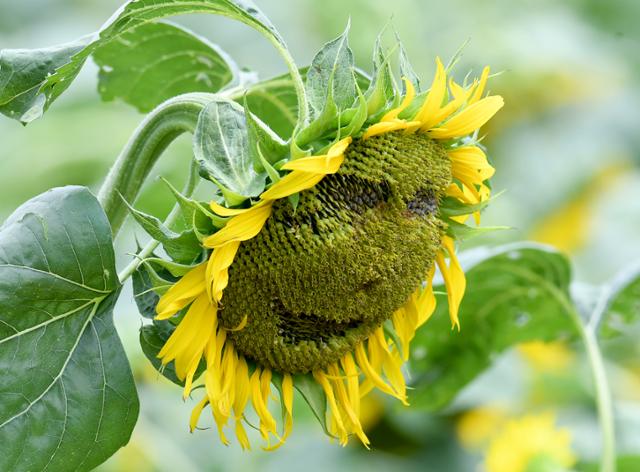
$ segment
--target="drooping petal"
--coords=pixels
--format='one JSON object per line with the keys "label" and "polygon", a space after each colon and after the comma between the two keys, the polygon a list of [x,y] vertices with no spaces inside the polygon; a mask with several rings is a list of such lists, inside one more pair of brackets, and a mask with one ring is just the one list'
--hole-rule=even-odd
{"label": "drooping petal", "polygon": [[209,296],[213,302],[218,303],[222,298],[222,294],[228,283],[228,270],[234,259],[241,241],[233,241],[220,247],[215,248],[212,253],[206,266],[206,288]]}
{"label": "drooping petal", "polygon": [[205,294],[201,294],[193,303],[176,329],[169,338],[158,355],[164,365],[175,359],[176,375],[181,379],[185,379],[188,374],[192,376],[210,338],[215,335],[216,311]]}
{"label": "drooping petal", "polygon": [[433,279],[435,272],[435,263],[428,272],[426,280],[426,286],[420,293],[417,300],[418,321],[417,326],[419,327],[426,323],[433,313],[436,306],[436,299],[433,290]]}
{"label": "drooping petal", "polygon": [[449,312],[452,324],[452,328],[455,327],[460,328],[458,316],[459,308],[462,299],[466,288],[466,279],[463,271],[455,254],[455,250],[453,241],[449,236],[444,236],[442,242],[443,248],[445,249],[450,260],[449,267],[446,264],[442,250],[436,256],[436,261],[444,280],[447,291],[447,295],[449,304]]}
{"label": "drooping petal", "polygon": [[206,281],[205,283],[206,262],[192,269],[169,289],[160,299],[156,307],[156,319],[163,320],[171,317],[188,305],[200,295],[205,289]]}

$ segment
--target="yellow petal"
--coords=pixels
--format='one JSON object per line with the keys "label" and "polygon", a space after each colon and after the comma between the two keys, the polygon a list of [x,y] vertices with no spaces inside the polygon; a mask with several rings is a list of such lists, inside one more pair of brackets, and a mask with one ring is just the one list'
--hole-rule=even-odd
{"label": "yellow petal", "polygon": [[455,174],[456,170],[470,173],[475,176],[479,183],[492,177],[496,170],[490,165],[484,152],[478,146],[463,146],[448,151],[447,153],[452,162],[452,167],[457,168],[451,170],[454,172],[453,176],[457,177]]}
{"label": "yellow petal", "polygon": [[404,97],[400,105],[386,113],[380,120],[382,122],[392,121],[397,119],[398,115],[403,111],[411,104],[415,97],[415,89],[413,85],[410,80],[403,76],[402,80],[404,81],[406,92]]}
{"label": "yellow petal", "polygon": [[342,155],[334,156],[322,156],[311,156],[302,158],[286,163],[282,168],[286,170],[293,170],[323,175],[336,173],[344,160]]}
{"label": "yellow petal", "polygon": [[472,91],[471,89],[465,89],[459,86],[452,81],[450,81],[451,84],[460,88],[456,97],[451,101],[432,114],[431,118],[427,122],[422,124],[420,128],[423,132],[429,131],[434,126],[444,121],[461,108],[466,102]]}
{"label": "yellow petal", "polygon": [[459,113],[443,124],[441,128],[436,128],[429,131],[429,135],[435,139],[449,139],[457,137],[462,137],[472,133],[483,125],[496,114],[495,113],[505,104],[501,96],[489,96],[465,108]]}
{"label": "yellow petal", "polygon": [[356,347],[355,354],[358,365],[365,376],[372,384],[383,392],[395,397],[397,397],[396,392],[384,381],[380,375],[371,364],[367,356],[363,343],[361,343]]}
{"label": "yellow petal", "polygon": [[191,413],[189,425],[191,434],[197,427],[198,421],[204,408],[205,408],[208,403],[208,398],[205,396],[194,408]]}
{"label": "yellow petal", "polygon": [[368,448],[370,442],[363,430],[359,419],[351,405],[347,391],[341,378],[338,366],[336,364],[332,364],[327,367],[328,372],[335,378],[332,382],[335,395],[341,411],[345,413],[346,417],[344,419],[349,425],[348,432],[352,432],[356,434],[364,446]]}
{"label": "yellow petal", "polygon": [[449,304],[449,311],[452,327],[460,328],[458,316],[459,308],[461,302],[466,288],[466,279],[463,271],[456,256],[453,241],[449,236],[444,236],[442,242],[442,246],[446,250],[450,260],[450,265],[447,267],[442,250],[436,256],[436,261],[444,280],[447,291],[447,295]]}
{"label": "yellow petal", "polygon": [[156,307],[157,319],[163,320],[171,317],[190,303],[205,290],[205,280],[206,264],[203,263],[191,270],[170,288],[160,299]]}
{"label": "yellow petal", "polygon": [[218,215],[224,217],[231,216],[235,216],[243,213],[251,209],[250,208],[242,209],[231,209],[223,206],[214,201],[210,201],[209,205],[212,211]]}
{"label": "yellow petal", "polygon": [[417,300],[418,320],[418,327],[424,324],[430,318],[434,311],[436,306],[436,299],[433,290],[433,279],[435,271],[435,265],[432,265],[431,269],[430,269],[426,279],[427,285],[421,292]]}
{"label": "yellow petal", "polygon": [[164,365],[175,359],[176,373],[179,379],[184,379],[188,372],[188,368],[192,366],[196,358],[198,363],[210,338],[215,333],[216,315],[216,310],[210,303],[206,294],[202,294],[193,303],[180,323],[160,351],[158,355]]}
{"label": "yellow petal", "polygon": [[323,389],[326,397],[330,412],[335,421],[338,432],[341,433],[348,434],[345,428],[341,413],[338,407],[333,389],[328,380],[326,375],[321,370],[313,371],[313,376]]}
{"label": "yellow petal", "polygon": [[219,247],[215,248],[211,255],[207,264],[205,276],[206,278],[206,287],[209,296],[213,301],[217,303],[221,300],[223,291],[228,284],[228,269],[232,263],[239,247],[240,241],[234,241]]}
{"label": "yellow petal", "polygon": [[418,127],[421,123],[417,121],[395,120],[395,121],[382,122],[376,123],[370,126],[362,136],[363,139],[367,139],[374,136],[394,131],[414,129]]}
{"label": "yellow petal", "polygon": [[423,128],[429,129],[438,122],[434,122],[434,117],[436,113],[440,108],[445,97],[446,91],[446,72],[442,63],[438,57],[436,60],[436,72],[430,89],[422,106],[414,118],[414,120],[421,122]]}
{"label": "yellow petal", "polygon": [[477,102],[482,98],[488,78],[490,71],[489,66],[485,66],[483,70],[479,83],[473,94],[469,100],[468,104],[470,105]]}
{"label": "yellow petal", "polygon": [[203,245],[208,248],[215,248],[232,241],[245,241],[254,237],[259,233],[271,213],[272,207],[272,202],[261,202],[243,213],[231,218],[223,228],[212,235],[204,239]]}

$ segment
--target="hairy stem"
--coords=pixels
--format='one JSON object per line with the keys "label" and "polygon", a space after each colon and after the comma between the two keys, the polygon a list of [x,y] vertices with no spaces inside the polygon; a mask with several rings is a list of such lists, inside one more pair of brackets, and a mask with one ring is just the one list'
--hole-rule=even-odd
{"label": "hairy stem", "polygon": [[200,93],[192,93],[175,97],[165,102],[152,111],[138,127],[128,143],[119,156],[106,178],[98,194],[98,198],[110,222],[114,239],[120,230],[127,214],[127,209],[122,199],[130,203],[134,202],[144,182],[158,159],[171,142],[185,132],[193,132],[197,123],[199,113],[214,96],[210,94]]}
{"label": "hairy stem", "polygon": [[304,82],[297,66],[294,60],[285,46],[276,40],[274,39],[272,43],[280,53],[288,67],[293,83],[297,98],[298,106],[298,122],[296,128],[300,128],[306,124],[307,124],[309,117],[309,112],[305,89]]}

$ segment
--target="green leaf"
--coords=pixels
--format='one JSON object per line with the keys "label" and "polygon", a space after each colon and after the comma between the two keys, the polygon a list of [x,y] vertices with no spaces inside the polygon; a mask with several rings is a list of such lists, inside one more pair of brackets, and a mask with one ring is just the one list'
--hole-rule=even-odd
{"label": "green leaf", "polygon": [[366,93],[368,105],[368,115],[374,115],[379,112],[385,110],[394,100],[396,96],[396,88],[391,70],[391,65],[389,59],[389,53],[385,53],[382,47],[382,41],[383,31],[378,36],[374,47],[373,58],[373,69],[372,80]]}
{"label": "green leaf", "polygon": [[605,310],[599,324],[599,335],[605,339],[612,339],[633,331],[631,326],[637,326],[640,322],[640,264],[624,272],[615,279],[612,285]]}
{"label": "green leaf", "polygon": [[10,117],[27,123],[41,116],[55,100],[70,84],[77,75],[89,56],[101,46],[127,32],[140,26],[145,23],[175,15],[194,13],[209,13],[225,16],[244,23],[260,32],[281,49],[286,49],[284,42],[274,27],[261,11],[249,0],[139,0],[128,2],[113,18],[111,22],[97,33],[67,44],[44,49],[24,50],[7,50],[0,52],[0,84],[3,90],[0,100],[0,111]]}
{"label": "green leaf", "polygon": [[181,27],[167,23],[146,23],[124,33],[101,46],[93,53],[93,58],[100,68],[98,89],[103,100],[108,101],[118,98],[134,106],[141,112],[148,112],[167,99],[184,93],[195,92],[216,92],[237,78],[238,74],[237,67],[224,52],[207,40]]}
{"label": "green leaf", "polygon": [[183,263],[190,263],[202,253],[202,249],[199,240],[193,231],[186,231],[179,233],[173,231],[168,228],[156,217],[145,213],[134,208],[125,201],[130,212],[138,224],[154,239],[160,242],[165,250],[175,261]]}
{"label": "green leaf", "polygon": [[[40,93],[40,88],[48,76],[70,61],[73,56],[83,50],[92,40],[92,36],[85,36],[75,41],[47,48],[27,50],[23,49],[9,49],[0,51],[0,112],[11,118],[27,123],[41,117],[48,104],[48,97]],[[78,73],[80,68],[68,71],[65,81],[54,92],[58,95],[66,89]]]}
{"label": "green leaf", "polygon": [[0,381],[0,471],[91,470],[128,442],[137,418],[139,406],[135,387],[127,359],[113,324],[112,311],[120,286],[117,278],[111,232],[107,219],[95,197],[84,187],[65,187],[49,191],[24,203],[0,228],[0,363],[2,370]]}
{"label": "green leaf", "polygon": [[249,109],[265,123],[283,139],[288,139],[292,134],[297,122],[298,107],[296,94],[291,77],[287,74],[257,83],[249,88],[244,98]]}
{"label": "green leaf", "polygon": [[357,96],[353,54],[348,44],[348,33],[350,27],[349,23],[341,36],[323,46],[313,59],[306,76],[306,85],[308,101],[315,116],[319,116],[328,108],[335,108],[339,111],[351,108]]}
{"label": "green leaf", "polygon": [[[569,262],[564,255],[544,246],[531,244],[502,246],[491,251],[480,250],[467,254],[475,263],[466,271],[467,288],[459,313],[461,332],[451,330],[446,296],[439,295],[437,308],[429,322],[418,331],[412,345],[412,356],[413,387],[410,404],[429,410],[438,410],[447,405],[461,389],[491,365],[496,355],[519,343],[535,340],[548,341],[576,337],[574,325],[557,297],[567,297],[570,280]],[[444,287],[436,287],[435,291],[443,291]]]}
{"label": "green leaf", "polygon": [[132,275],[132,284],[135,302],[141,316],[150,319],[154,319],[156,315],[156,307],[159,301],[159,296],[154,290],[154,279],[156,275],[162,277],[170,283],[174,282],[178,279],[166,269],[151,275],[147,264],[141,264]]}
{"label": "green leaf", "polygon": [[246,118],[243,109],[233,102],[219,99],[208,104],[201,113],[194,133],[193,146],[195,158],[201,167],[201,174],[218,185],[229,204],[234,205],[249,197],[256,197],[265,189],[266,173],[259,173],[255,170],[249,146]]}
{"label": "green leaf", "polygon": [[294,375],[293,382],[295,387],[309,406],[326,434],[331,435],[326,422],[327,404],[326,396],[322,388],[314,379],[311,374],[306,374],[304,375]]}
{"label": "green leaf", "polygon": [[403,45],[397,32],[396,33],[396,39],[398,44],[399,52],[399,59],[400,73],[402,77],[406,77],[415,87],[417,93],[421,92],[420,91],[420,82],[419,78],[414,69],[409,59],[406,51]]}

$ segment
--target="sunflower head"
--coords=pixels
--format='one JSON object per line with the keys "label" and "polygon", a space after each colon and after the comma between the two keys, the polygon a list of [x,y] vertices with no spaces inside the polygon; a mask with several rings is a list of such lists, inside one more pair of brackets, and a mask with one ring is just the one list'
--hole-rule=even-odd
{"label": "sunflower head", "polygon": [[229,283],[222,298],[219,316],[224,327],[232,328],[248,317],[246,328],[232,333],[231,337],[239,352],[270,368],[285,372],[302,373],[326,367],[351,351],[402,306],[419,285],[435,260],[445,228],[438,215],[438,205],[451,181],[450,165],[445,149],[436,142],[422,135],[393,132],[366,139],[357,139],[349,147],[339,171],[326,177],[313,188],[301,194],[299,203],[295,211],[286,199],[274,203],[273,213],[259,234],[242,245],[229,272]]}
{"label": "sunflower head", "polygon": [[[406,383],[401,366],[409,357],[414,332],[429,319],[437,303],[431,283],[437,268],[445,284],[452,326],[458,326],[458,310],[465,288],[465,277],[455,255],[455,239],[474,230],[464,224],[472,214],[477,222],[491,192],[487,180],[494,174],[477,137],[477,130],[503,105],[500,96],[483,96],[489,72],[486,67],[477,81],[459,84],[449,78],[449,70],[437,59],[435,76],[428,91],[419,91],[404,60],[403,88],[391,77],[387,54],[376,49],[375,73],[365,90],[361,89],[345,35],[327,44],[315,58],[306,78],[312,120],[302,120],[285,143],[258,117],[229,103],[213,104],[212,113],[203,112],[200,121],[218,117],[214,131],[229,134],[218,149],[227,149],[229,143],[247,143],[246,155],[255,157],[254,167],[229,167],[230,157],[220,165],[209,165],[210,178],[221,190],[208,209],[191,202],[195,217],[210,218],[215,229],[204,235],[194,223],[205,260],[201,260],[162,296],[156,309],[159,319],[173,318],[177,326],[158,355],[164,365],[174,361],[177,376],[185,381],[184,397],[189,396],[203,359],[206,366],[203,381],[206,393],[193,412],[191,427],[195,429],[202,411],[209,405],[223,442],[227,442],[223,428],[233,418],[237,437],[244,448],[250,446],[243,426],[249,401],[259,419],[259,432],[268,445],[273,436],[281,445],[291,430],[294,386],[307,391],[313,387],[326,404],[325,429],[345,445],[352,434],[367,446],[369,442],[359,419],[360,400],[375,388],[407,404]],[[280,431],[269,409],[272,384],[278,389],[285,423]],[[197,124],[212,141],[211,121]],[[224,185],[250,192],[246,197]],[[246,136],[238,131],[244,123]],[[243,182],[234,184],[233,175]],[[234,125],[226,132],[225,123]]]}

